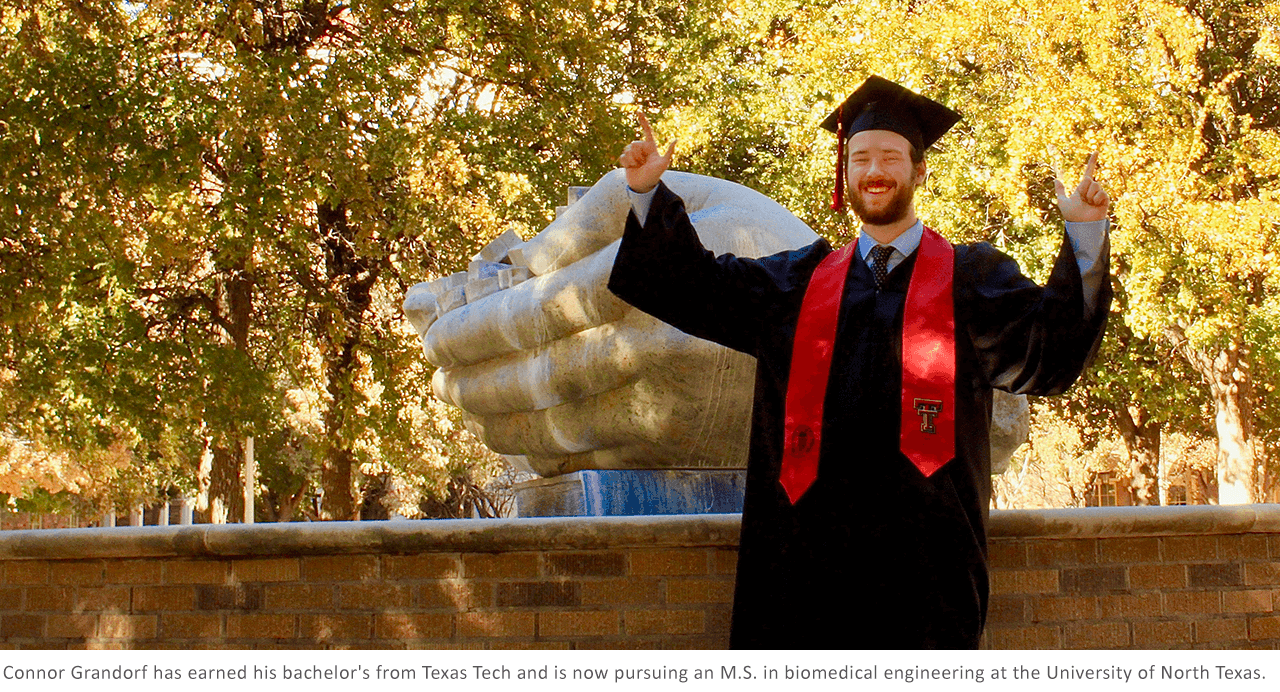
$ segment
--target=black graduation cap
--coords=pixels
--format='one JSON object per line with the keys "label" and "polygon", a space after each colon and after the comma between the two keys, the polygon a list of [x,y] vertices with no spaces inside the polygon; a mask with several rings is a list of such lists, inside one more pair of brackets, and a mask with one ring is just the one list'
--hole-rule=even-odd
{"label": "black graduation cap", "polygon": [[919,150],[927,149],[961,119],[961,115],[947,107],[886,79],[872,75],[821,123],[821,127],[837,134],[837,178],[832,207],[837,210],[843,208],[844,165],[844,146],[847,139],[858,132],[869,130],[886,130],[900,134]]}

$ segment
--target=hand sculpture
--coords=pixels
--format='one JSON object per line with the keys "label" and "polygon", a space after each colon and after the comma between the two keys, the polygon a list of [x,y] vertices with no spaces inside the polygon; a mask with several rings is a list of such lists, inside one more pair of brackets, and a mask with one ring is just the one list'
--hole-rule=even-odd
{"label": "hand sculpture", "polygon": [[[406,298],[405,310],[422,336],[427,359],[438,368],[432,384],[438,397],[465,410],[469,429],[499,454],[525,456],[529,469],[544,476],[591,468],[739,468],[745,466],[754,388],[753,358],[687,335],[628,306],[610,293],[606,286],[630,206],[622,169],[610,172],[536,237],[507,250],[508,268],[498,268],[496,277],[484,278],[485,263],[473,263],[473,281],[460,287],[462,277],[415,286]],[[818,236],[780,205],[752,190],[724,180],[669,171],[662,178],[683,199],[704,244],[713,252],[758,257],[812,243]],[[458,290],[477,287],[460,307]],[[527,267],[532,279],[518,283],[520,267]],[[488,293],[505,283],[514,285]]]}
{"label": "hand sculpture", "polygon": [[[621,302],[606,287],[630,205],[622,168],[609,173],[536,237],[522,243],[509,232],[486,248],[469,271],[413,287],[406,297],[404,310],[422,338],[427,359],[438,368],[432,382],[437,397],[462,409],[468,426],[487,446],[528,470],[547,477],[583,469],[686,468],[743,468],[746,462],[754,388],[754,360],[748,356],[687,335]],[[661,179],[682,198],[703,243],[712,252],[757,257],[810,244],[818,236],[788,211],[761,194],[732,182],[668,170]],[[997,392],[997,406],[1014,414],[992,428],[993,466],[1003,462],[1025,438],[1026,400]]]}

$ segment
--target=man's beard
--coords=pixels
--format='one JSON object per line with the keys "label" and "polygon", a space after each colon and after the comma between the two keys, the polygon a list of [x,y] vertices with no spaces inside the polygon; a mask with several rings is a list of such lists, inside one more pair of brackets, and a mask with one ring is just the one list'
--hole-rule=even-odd
{"label": "man's beard", "polygon": [[862,191],[856,188],[852,190],[853,194],[849,195],[849,201],[855,213],[864,224],[875,226],[883,226],[895,223],[903,219],[906,215],[912,203],[914,194],[914,185],[899,185],[887,205],[878,211],[872,211],[865,206]]}

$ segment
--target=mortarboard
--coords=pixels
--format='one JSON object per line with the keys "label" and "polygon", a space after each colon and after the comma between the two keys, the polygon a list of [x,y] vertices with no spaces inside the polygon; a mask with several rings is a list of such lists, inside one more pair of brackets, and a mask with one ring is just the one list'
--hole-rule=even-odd
{"label": "mortarboard", "polygon": [[831,208],[838,210],[843,207],[845,142],[851,135],[868,130],[887,130],[900,134],[919,150],[924,150],[935,142],[962,118],[960,114],[941,104],[883,78],[872,75],[821,123],[821,127],[837,134],[837,179]]}

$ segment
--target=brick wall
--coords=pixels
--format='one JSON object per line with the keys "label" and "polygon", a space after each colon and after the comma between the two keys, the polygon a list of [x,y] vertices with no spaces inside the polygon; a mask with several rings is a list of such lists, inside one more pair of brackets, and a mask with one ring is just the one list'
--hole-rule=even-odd
{"label": "brick wall", "polygon": [[992,648],[1054,649],[1059,648],[1278,648],[1280,642],[1280,509],[1275,504],[1234,507],[1163,507],[1058,511],[1057,521],[1041,521],[1049,512],[1008,512],[994,528],[989,544],[993,587],[985,643]]}
{"label": "brick wall", "polygon": [[[726,646],[737,538],[738,515],[161,527],[0,532],[0,647],[463,648],[691,648]],[[1280,507],[1137,508],[996,512],[991,521],[992,600],[985,646],[996,648],[1276,647],[1280,642]]]}

